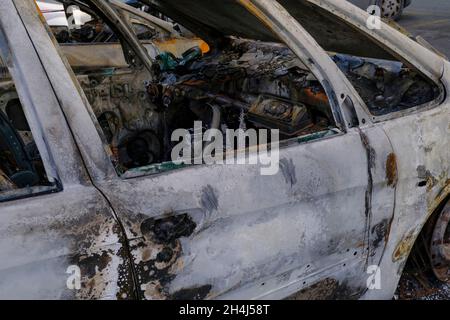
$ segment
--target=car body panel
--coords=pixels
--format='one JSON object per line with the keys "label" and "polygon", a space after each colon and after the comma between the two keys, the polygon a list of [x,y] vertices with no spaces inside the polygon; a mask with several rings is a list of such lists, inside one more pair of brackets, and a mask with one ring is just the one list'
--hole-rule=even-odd
{"label": "car body panel", "polygon": [[[1,47],[5,62],[17,84],[17,90],[23,104],[50,179],[56,182],[60,186],[51,193],[34,196],[0,203],[1,228],[0,267],[0,296],[5,299],[104,299],[117,298],[117,294],[132,298],[134,292],[128,262],[123,246],[125,242],[112,209],[106,200],[92,184],[71,132],[60,108],[60,101],[54,91],[54,82],[49,81],[39,53],[33,47],[33,41],[46,40],[48,48],[55,48],[45,30],[32,2],[25,1],[9,2],[0,3],[0,19],[1,29],[5,36],[0,38],[8,43],[8,47]],[[68,287],[73,265],[81,270],[80,291],[72,290]],[[74,87],[66,87],[72,83],[70,77],[60,88],[76,94]],[[45,33],[45,37],[38,36],[39,30]],[[23,19],[24,25],[16,23]],[[15,41],[18,37],[24,41]],[[35,33],[31,32],[32,26]]]}

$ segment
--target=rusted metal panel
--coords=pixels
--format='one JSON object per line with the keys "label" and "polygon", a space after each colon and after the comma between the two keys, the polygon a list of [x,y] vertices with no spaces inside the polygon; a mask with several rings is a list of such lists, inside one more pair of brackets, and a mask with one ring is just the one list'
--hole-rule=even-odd
{"label": "rusted metal panel", "polygon": [[398,181],[397,160],[396,156],[394,153],[390,153],[392,154],[389,154],[387,159],[386,162],[386,177],[388,182],[388,186],[395,187]]}
{"label": "rusted metal panel", "polygon": [[[121,232],[105,200],[91,187],[70,188],[58,194],[0,204],[0,211],[2,215],[0,256],[4,257],[0,263],[0,296],[4,299],[119,299],[133,298],[134,289],[129,270],[128,257],[122,246],[123,241]],[[81,269],[80,290],[72,290],[67,286],[71,272],[67,273],[71,266]]]}

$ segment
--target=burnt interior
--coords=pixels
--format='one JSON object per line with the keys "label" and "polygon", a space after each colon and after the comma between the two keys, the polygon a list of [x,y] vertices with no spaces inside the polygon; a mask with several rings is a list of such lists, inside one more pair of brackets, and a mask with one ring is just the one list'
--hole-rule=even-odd
{"label": "burnt interior", "polygon": [[[279,44],[232,38],[227,46],[218,51],[203,54],[197,46],[178,57],[166,51],[157,56],[153,71],[154,79],[148,82],[147,73],[134,71],[109,75],[94,73],[88,75],[89,81],[82,82],[108,142],[112,148],[117,169],[121,172],[154,164],[170,162],[171,151],[175,144],[170,139],[173,131],[182,128],[193,132],[194,121],[202,121],[204,132],[209,129],[218,129],[224,133],[228,129],[279,129],[281,141],[337,129],[326,92],[318,80],[286,46]],[[439,88],[414,70],[397,61],[363,58],[340,54],[329,54],[352,83],[373,115],[378,116],[419,106],[432,101],[439,96]]]}
{"label": "burnt interior", "polygon": [[[146,70],[138,65],[125,68],[100,68],[88,70],[80,69],[75,71],[96,116],[106,141],[111,146],[113,162],[120,175],[132,169],[170,163],[172,150],[177,143],[171,141],[172,132],[178,129],[186,129],[194,134],[194,121],[202,121],[204,133],[209,129],[217,129],[225,135],[227,129],[279,129],[281,141],[294,139],[318,133],[337,131],[338,126],[335,122],[327,94],[321,84],[288,47],[279,43],[248,40],[228,36],[221,41],[221,46],[205,54],[199,47],[194,47],[178,57],[169,52],[162,52],[156,57],[153,70]],[[371,114],[379,116],[423,105],[436,99],[441,94],[438,87],[415,70],[398,61],[366,58],[340,53],[330,53],[330,56],[354,86],[366,104]],[[71,31],[71,39],[61,39],[61,28],[53,27],[60,42],[91,43],[106,33],[109,40],[98,40],[102,42],[117,39],[113,25],[108,26],[89,7],[76,2],[93,17],[83,28]],[[35,183],[42,180],[42,173],[38,173],[31,181]],[[10,124],[19,132],[24,130],[16,125],[10,120]],[[6,172],[11,176],[14,170],[6,168]],[[351,31],[342,24],[340,28]],[[311,15],[319,13],[311,9]],[[293,9],[293,15],[301,14]]]}
{"label": "burnt interior", "polygon": [[224,132],[228,129],[279,129],[281,141],[312,134],[337,129],[326,94],[320,83],[300,62],[287,47],[278,44],[239,40],[235,40],[223,51],[203,55],[200,49],[196,47],[189,50],[181,57],[176,57],[166,51],[159,55],[153,71],[156,76],[152,81],[146,81],[146,73],[133,71],[108,75],[92,71],[85,77],[80,77],[82,85],[103,130],[106,139],[113,151],[116,167],[121,173],[131,169],[159,163],[170,162],[172,148],[179,142],[170,142],[173,130],[186,129],[193,133],[194,121],[203,122],[203,130],[216,129]]}
{"label": "burnt interior", "polygon": [[14,90],[10,91],[0,86],[0,192],[10,191],[16,189],[30,188],[38,186],[51,186],[46,175],[43,163],[26,118],[19,100],[16,95]]}
{"label": "burnt interior", "polygon": [[417,71],[397,61],[365,58],[358,57],[341,54],[333,54],[332,58],[341,70],[345,74],[366,104],[371,114],[378,116],[386,115],[391,113],[409,109],[426,104],[438,98],[440,93],[439,88],[432,81],[428,80]]}

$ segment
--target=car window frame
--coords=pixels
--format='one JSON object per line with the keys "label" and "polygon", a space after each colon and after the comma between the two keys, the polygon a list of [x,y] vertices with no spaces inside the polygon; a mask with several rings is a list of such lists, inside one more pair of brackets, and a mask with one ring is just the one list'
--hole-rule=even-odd
{"label": "car window frame", "polygon": [[[313,143],[320,140],[333,138],[347,133],[349,129],[356,126],[343,119],[343,111],[341,105],[350,99],[352,107],[356,109],[354,103],[359,99],[359,96],[352,94],[351,90],[355,90],[352,86],[348,86],[350,93],[344,96],[338,97],[335,93],[336,91],[330,81],[325,81],[325,85],[320,79],[319,81],[324,88],[329,98],[331,108],[337,128],[333,130],[324,131],[324,136],[314,139],[308,139],[308,136],[302,137],[297,137],[279,142],[280,149],[289,148],[297,146],[304,143]],[[183,166],[155,173],[138,173],[125,176],[120,174],[114,169],[115,175],[119,180],[126,180],[144,177],[153,177],[162,174],[172,173],[177,171],[194,167],[204,166],[205,164],[200,165],[191,165]],[[324,73],[317,70],[311,70],[310,66],[316,65],[316,63],[300,57],[294,53],[301,61],[307,60],[307,66],[311,73],[317,77],[317,74],[324,78]],[[341,78],[345,82],[349,82],[346,78],[328,56],[328,54],[320,47],[321,54],[326,55]],[[160,165],[173,164],[173,162],[155,164],[140,168],[136,168],[137,170]],[[253,155],[251,148],[247,148],[239,152],[250,152],[250,155]],[[134,37],[136,37],[130,25],[126,24],[126,28],[133,33]],[[124,36],[119,29],[117,35],[120,40]],[[87,108],[91,116],[94,117],[90,104]],[[97,134],[99,134],[101,139],[104,141],[103,133],[97,130]],[[280,38],[280,42],[290,47],[286,41]],[[142,41],[138,41],[141,48],[147,51],[141,42]],[[368,117],[364,113],[363,118]],[[103,146],[109,148],[108,144]],[[110,6],[106,2],[105,6]],[[106,23],[110,23],[108,18]],[[311,40],[311,35],[307,34]],[[86,100],[84,104],[89,104]],[[113,10],[112,5],[109,9]]]}
{"label": "car window frame", "polygon": [[4,33],[0,25],[0,62],[2,62],[8,71],[11,81],[16,89],[16,94],[26,118],[28,126],[29,126],[41,158],[42,163],[44,167],[45,173],[48,179],[50,186],[38,186],[21,188],[0,192],[0,203],[10,202],[60,192],[63,190],[59,175],[56,171],[47,145],[37,142],[35,137],[42,137],[38,140],[45,140],[45,134],[42,128],[32,116],[35,111],[30,104],[31,102],[26,99],[22,99],[24,93],[18,92],[22,89],[17,84],[18,75],[17,77],[13,61],[7,55],[13,54],[10,49]]}
{"label": "car window frame", "polygon": [[[331,139],[338,136],[345,135],[351,127],[355,125],[345,122],[341,117],[344,112],[339,103],[336,103],[337,97],[333,98],[329,95],[333,95],[335,91],[329,81],[325,81],[325,85],[321,82],[321,84],[327,93],[327,96],[330,102],[330,108],[333,113],[334,120],[336,124],[337,128],[326,131],[314,133],[310,135],[292,138],[279,142],[279,149],[295,148],[296,146],[305,144],[312,143],[326,139]],[[153,177],[162,174],[170,173],[189,168],[206,166],[206,163],[201,165],[187,165],[179,167],[176,169],[170,169],[167,171],[163,171],[149,174],[144,172],[140,173],[138,169],[144,169],[147,167],[132,169],[136,172],[132,174],[125,174],[119,177],[126,180],[149,176]],[[252,156],[254,152],[254,148],[247,148],[243,150],[237,150],[237,152],[245,152]],[[338,110],[337,114],[333,110],[332,104],[334,99]],[[158,167],[167,163],[155,164],[147,166],[149,168],[154,167]],[[287,42],[280,39],[282,43],[291,49]],[[314,72],[311,68],[307,69],[316,76],[318,71]],[[295,54],[303,63],[304,59]],[[321,48],[322,52],[327,55],[327,53]],[[336,71],[340,71],[336,65]],[[348,96],[342,99],[347,100]],[[350,98],[353,104],[354,99]],[[315,64],[309,63],[310,66]],[[251,10],[250,13],[255,14]],[[304,65],[308,67],[308,64]]]}
{"label": "car window frame", "polygon": [[[356,14],[352,18],[339,11],[334,4],[320,2],[320,6],[318,0],[307,0],[321,10],[325,10],[328,14],[333,15],[352,28],[357,32],[362,34],[376,45],[398,58],[400,62],[408,64],[412,66],[424,77],[437,86],[440,92],[437,98],[427,103],[403,110],[392,112],[379,116],[373,115],[355,88],[356,94],[362,102],[362,106],[369,119],[371,124],[376,124],[431,110],[441,105],[445,100],[447,93],[446,88],[441,79],[444,71],[444,61],[436,54],[423,47],[416,42],[410,39],[404,34],[405,40],[411,40],[410,45],[415,45],[416,48],[425,49],[428,53],[432,54],[434,60],[441,59],[442,63],[441,70],[439,75],[435,75],[430,71],[433,67],[421,65],[419,59],[413,59],[415,56],[412,51],[410,57],[405,56],[405,54],[398,51],[404,51],[397,48],[392,48],[385,44],[390,41],[380,39],[380,35],[374,31],[373,33],[367,32],[366,24],[360,23],[354,23],[354,19],[361,19],[362,14],[370,15],[366,11],[362,10]],[[387,28],[391,31],[393,30],[399,33],[401,33],[381,19],[382,28]],[[353,84],[349,81],[350,85],[354,88]],[[346,78],[345,74],[340,71]]]}
{"label": "car window frame", "polygon": [[[16,90],[41,157],[48,180],[54,183],[54,188],[48,192],[40,192],[33,194],[22,194],[10,197],[4,201],[7,205],[23,198],[38,199],[45,194],[61,194],[70,188],[89,185],[91,181],[86,170],[87,167],[73,133],[62,108],[65,97],[58,96],[56,88],[62,85],[52,80],[50,68],[54,67],[54,62],[46,65],[45,61],[58,56],[51,53],[57,48],[48,49],[49,43],[54,44],[50,30],[46,28],[45,20],[35,3],[27,0],[0,1],[0,25],[1,47],[4,63],[8,68],[8,74],[14,81]],[[45,52],[40,51],[40,47],[45,48]],[[66,85],[61,87],[67,89]]]}

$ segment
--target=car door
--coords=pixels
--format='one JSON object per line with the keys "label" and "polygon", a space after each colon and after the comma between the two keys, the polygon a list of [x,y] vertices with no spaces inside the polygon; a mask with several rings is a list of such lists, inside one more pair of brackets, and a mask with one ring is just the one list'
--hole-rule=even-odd
{"label": "car door", "polygon": [[[0,80],[1,105],[18,114],[23,110],[29,130],[17,125],[16,118],[7,118],[17,130],[16,142],[32,136],[36,146],[33,160],[38,159],[46,182],[33,185],[25,179],[24,186],[0,193],[0,298],[5,299],[101,299],[132,298],[134,293],[127,253],[124,249],[123,234],[110,206],[100,192],[93,186],[60,106],[65,101],[74,104],[70,97],[72,88],[65,86],[66,95],[58,95],[56,89],[62,84],[49,81],[48,75],[52,72],[42,64],[42,55],[36,51],[36,44],[44,45],[50,50],[55,49],[49,37],[39,37],[39,32],[47,33],[38,17],[34,3],[29,1],[1,1],[0,6],[0,55],[4,71]],[[9,137],[3,135],[0,139],[3,141]],[[9,99],[15,103],[8,104]]]}
{"label": "car door", "polygon": [[393,205],[392,193],[386,193],[383,157],[389,153],[389,146],[382,132],[377,130],[364,134],[354,131],[281,150],[280,172],[274,176],[260,176],[260,166],[201,166],[149,176],[111,181],[101,186],[118,212],[126,228],[142,294],[147,299],[172,298],[176,299],[223,298],[282,298],[318,283],[326,289],[316,296],[310,293],[310,298],[352,298],[365,290],[367,264],[377,263],[372,257],[383,249]]}
{"label": "car door", "polygon": [[[280,149],[280,171],[274,176],[261,176],[261,165],[232,166],[228,165],[195,166],[173,171],[174,164],[161,164],[158,175],[149,175],[144,169],[133,176],[103,180],[95,183],[108,198],[121,220],[126,231],[141,297],[149,299],[260,298],[357,298],[367,290],[367,267],[377,264],[383,253],[394,206],[394,194],[386,176],[387,164],[392,148],[384,132],[376,127],[359,128],[354,125],[345,123],[342,130],[329,132],[324,137],[307,142],[302,140]],[[301,57],[315,62],[308,65],[319,66],[314,74],[338,92],[349,83],[322,49],[305,32],[293,40],[297,43],[310,43],[307,52],[298,47],[290,48]],[[351,101],[358,104],[358,99],[350,89],[348,95],[343,94],[342,105]],[[302,28],[296,22],[291,21],[293,27]]]}
{"label": "car door", "polygon": [[[281,160],[278,173],[272,176],[261,176],[261,165],[227,166],[218,165],[189,167],[174,171],[177,166],[171,163],[161,164],[158,169],[161,174],[151,175],[144,168],[127,177],[118,177],[92,120],[95,116],[75,80],[80,96],[73,94],[61,106],[92,179],[114,208],[126,235],[139,298],[152,299],[251,298],[358,298],[367,288],[367,267],[378,262],[385,248],[387,231],[393,210],[394,194],[386,178],[386,160],[393,150],[384,132],[374,127],[359,128],[354,122],[337,120],[341,129],[294,141],[280,151]],[[283,22],[287,27],[301,29],[296,38],[289,38],[279,30],[272,30],[304,61],[315,62],[309,63],[339,109],[332,110],[336,115],[350,112],[360,104],[349,83],[328,56],[295,21]],[[42,41],[34,44],[44,65],[48,67],[48,77],[56,82],[68,84],[71,80],[65,75],[61,61],[48,59],[56,54]],[[72,100],[85,103],[85,108],[67,102]],[[341,98],[333,97],[333,92],[342,92]],[[63,88],[55,86],[55,91],[62,95]],[[42,36],[42,30],[33,29],[33,33]],[[310,45],[301,48],[302,42]]]}

